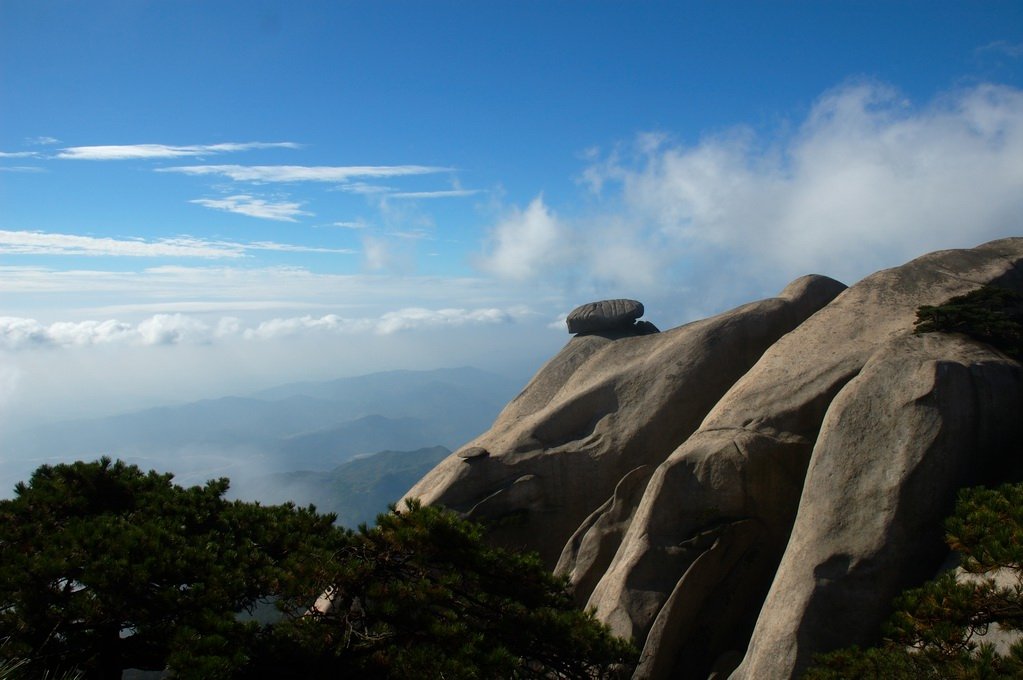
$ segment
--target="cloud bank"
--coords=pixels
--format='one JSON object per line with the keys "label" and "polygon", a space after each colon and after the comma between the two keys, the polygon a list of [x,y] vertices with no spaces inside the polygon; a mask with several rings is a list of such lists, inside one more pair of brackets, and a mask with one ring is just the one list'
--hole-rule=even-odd
{"label": "cloud bank", "polygon": [[271,341],[290,337],[328,334],[343,335],[374,335],[383,336],[418,330],[493,325],[513,323],[517,315],[529,314],[527,310],[488,308],[473,309],[451,308],[432,309],[413,307],[387,312],[377,317],[343,317],[336,314],[274,318],[248,327],[240,318],[225,316],[213,323],[185,314],[156,314],[137,323],[130,323],[117,320],[41,323],[35,319],[15,317],[0,317],[0,349],[17,350],[126,344],[135,346],[200,345],[230,339],[250,341]]}

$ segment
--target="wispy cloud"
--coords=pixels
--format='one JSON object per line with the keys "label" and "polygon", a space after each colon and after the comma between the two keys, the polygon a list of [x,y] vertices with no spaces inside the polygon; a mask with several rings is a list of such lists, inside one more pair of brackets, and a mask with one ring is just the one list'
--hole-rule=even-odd
{"label": "wispy cloud", "polygon": [[0,158],[32,158],[39,157],[39,153],[31,151],[13,152],[8,152],[0,151]]}
{"label": "wispy cloud", "polygon": [[246,248],[240,244],[214,242],[188,237],[180,237],[154,240],[134,239],[123,239],[28,231],[0,231],[0,253],[11,255],[121,256],[136,257],[186,257],[211,259],[244,257]]}
{"label": "wispy cloud", "polygon": [[388,235],[398,238],[408,240],[431,240],[435,238],[433,233],[424,229],[410,229],[412,230],[394,231],[387,232]]}
{"label": "wispy cloud", "polygon": [[266,241],[259,241],[244,244],[240,244],[245,250],[257,250],[283,252],[308,253],[317,253],[354,254],[358,251],[351,249],[328,248],[288,244]]}
{"label": "wispy cloud", "polygon": [[345,183],[356,177],[371,177],[382,178],[450,172],[452,168],[433,166],[410,165],[390,166],[307,166],[285,165],[263,166],[223,165],[196,165],[159,168],[157,172],[172,172],[193,175],[217,175],[227,177],[235,181],[260,182],[320,182]]}
{"label": "wispy cloud", "polygon": [[474,195],[480,193],[480,190],[466,189],[454,189],[450,190],[427,191],[405,192],[398,192],[389,194],[387,198],[404,199],[428,199],[441,198],[462,197]]}
{"label": "wispy cloud", "polygon": [[511,311],[494,308],[470,309],[454,308],[431,309],[415,307],[401,309],[385,313],[378,317],[346,317],[330,314],[318,317],[308,316],[272,319],[261,323],[256,327],[242,331],[244,338],[268,339],[311,332],[325,332],[343,334],[371,333],[381,335],[430,328],[502,324],[511,323],[515,318]]}
{"label": "wispy cloud", "polygon": [[976,49],[977,54],[996,54],[1013,58],[1023,57],[1023,43],[1011,43],[1005,40],[997,40]]}
{"label": "wispy cloud", "polygon": [[364,229],[369,226],[366,222],[360,219],[361,220],[345,221],[337,221],[330,224],[330,226],[348,229]]}
{"label": "wispy cloud", "polygon": [[38,136],[25,139],[25,144],[33,146],[49,146],[59,144],[61,140],[50,136]]}
{"label": "wispy cloud", "polygon": [[240,243],[223,241],[210,241],[186,236],[153,240],[135,239],[122,239],[41,232],[0,230],[0,253],[12,255],[107,256],[216,259],[245,257],[250,250],[352,254],[352,250],[319,248],[269,242]]}
{"label": "wispy cloud", "polygon": [[[0,266],[0,294],[7,315],[38,316],[40,308],[60,308],[76,296],[89,294],[91,301],[109,301],[108,305],[93,306],[87,315],[96,317],[163,312],[215,312],[215,307],[204,307],[202,303],[224,305],[223,309],[242,313],[272,306],[295,310],[324,309],[361,317],[400,307],[445,308],[453,307],[476,308],[506,307],[521,301],[505,283],[481,277],[323,273],[296,266],[238,266],[239,260],[228,260],[200,267],[171,264],[149,267],[137,271],[86,269],[65,270],[40,266]],[[118,301],[130,301],[133,307],[119,310]],[[179,307],[165,306],[180,303]]]}
{"label": "wispy cloud", "polygon": [[364,182],[350,182],[337,187],[338,190],[348,193],[367,195],[373,195],[387,193],[395,190],[392,186],[372,184]]}
{"label": "wispy cloud", "polygon": [[189,202],[210,208],[259,218],[279,221],[296,222],[295,217],[314,214],[301,209],[302,204],[297,202],[271,202],[248,195],[241,194],[227,197],[222,199],[194,199]]}
{"label": "wispy cloud", "polygon": [[224,143],[208,145],[176,145],[154,144],[77,146],[64,148],[55,156],[61,159],[84,160],[115,160],[160,159],[201,156],[261,149],[280,148],[296,149],[301,145],[291,142],[247,142],[245,143]]}
{"label": "wispy cloud", "polygon": [[44,172],[44,169],[36,166],[0,166],[0,172],[11,172],[34,173]]}

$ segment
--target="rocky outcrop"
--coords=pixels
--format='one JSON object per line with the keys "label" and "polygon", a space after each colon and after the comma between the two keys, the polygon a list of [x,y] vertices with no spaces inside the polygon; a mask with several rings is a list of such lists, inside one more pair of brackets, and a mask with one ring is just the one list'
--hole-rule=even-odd
{"label": "rocky outcrop", "polygon": [[[566,544],[586,518],[606,501],[626,474],[642,465],[656,466],[692,433],[725,391],[758,359],[763,351],[839,294],[845,286],[826,277],[808,276],[793,282],[775,298],[745,305],[721,315],[660,333],[639,336],[630,330],[575,336],[499,415],[491,429],[450,456],[406,494],[462,511],[472,518],[500,521],[490,535],[506,547],[536,549],[552,568],[556,564]],[[464,457],[463,450],[482,448],[489,454]]]}
{"label": "rocky outcrop", "polygon": [[587,602],[612,629],[644,647],[636,678],[781,678],[797,676],[813,653],[875,637],[895,592],[934,573],[945,555],[939,525],[960,485],[1018,475],[1023,377],[1019,364],[980,343],[958,336],[912,336],[916,309],[991,283],[1023,291],[1023,240],[1015,237],[966,250],[937,252],[866,278],[848,289],[824,277],[806,277],[793,283],[779,296],[655,335],[640,335],[633,326],[576,336],[499,416],[492,429],[446,460],[408,493],[482,519],[500,520],[492,536],[504,546],[533,548],[570,578],[580,603]]}
{"label": "rocky outcrop", "polygon": [[644,313],[644,306],[636,300],[624,299],[614,299],[588,303],[575,308],[567,317],[566,322],[570,334],[588,333],[629,329]]}

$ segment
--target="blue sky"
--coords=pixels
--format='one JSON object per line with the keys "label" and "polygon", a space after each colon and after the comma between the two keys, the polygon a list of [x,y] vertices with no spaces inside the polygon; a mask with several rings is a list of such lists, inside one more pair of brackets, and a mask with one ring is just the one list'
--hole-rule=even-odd
{"label": "blue sky", "polygon": [[533,370],[569,338],[558,321],[574,306],[601,297],[635,297],[647,304],[647,318],[664,328],[774,293],[798,275],[817,271],[847,282],[937,248],[966,246],[1023,232],[1023,9],[1019,2],[300,2],[188,2],[6,0],[0,3],[0,397],[7,423],[112,410],[248,389],[293,379],[325,378],[388,368],[476,364],[512,372]]}

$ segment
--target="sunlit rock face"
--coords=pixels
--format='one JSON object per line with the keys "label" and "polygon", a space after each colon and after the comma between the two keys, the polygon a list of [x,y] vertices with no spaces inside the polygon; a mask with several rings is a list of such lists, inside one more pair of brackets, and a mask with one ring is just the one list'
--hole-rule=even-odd
{"label": "sunlit rock face", "polygon": [[643,335],[633,326],[575,336],[503,411],[491,429],[440,464],[408,493],[494,523],[493,539],[508,547],[534,549],[572,581],[579,604],[588,604],[617,634],[632,637],[643,650],[636,678],[797,678],[814,652],[874,640],[894,593],[933,574],[945,556],[939,527],[961,485],[1017,478],[1023,437],[1023,375],[1019,364],[987,346],[957,335],[912,335],[916,309],[991,283],[1023,292],[1023,239],[1014,237],[966,250],[936,252],[871,276],[849,288],[815,275],[794,281],[779,296],[661,333]]}
{"label": "sunlit rock face", "polygon": [[462,511],[472,518],[496,523],[492,536],[507,547],[536,549],[553,568],[569,538],[585,519],[608,499],[621,479],[637,467],[659,464],[698,427],[702,419],[725,391],[758,359],[764,350],[840,293],[845,286],[826,277],[806,276],[792,283],[776,298],[749,304],[718,316],[661,333],[646,334],[631,327],[575,336],[500,414],[490,430],[457,451],[406,494]]}

